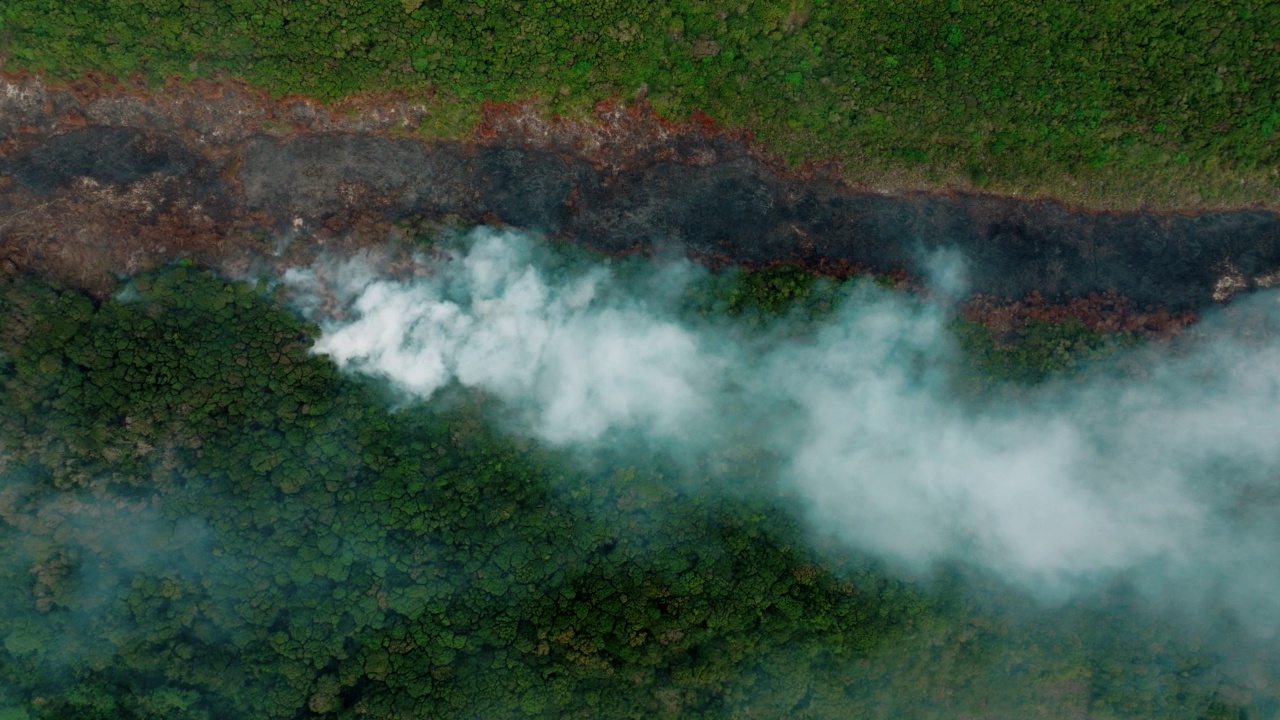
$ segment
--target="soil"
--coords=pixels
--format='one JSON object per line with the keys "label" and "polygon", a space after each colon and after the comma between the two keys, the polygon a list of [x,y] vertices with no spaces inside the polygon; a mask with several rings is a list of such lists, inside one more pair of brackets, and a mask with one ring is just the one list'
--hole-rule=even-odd
{"label": "soil", "polygon": [[119,277],[183,255],[231,272],[278,250],[286,240],[295,251],[376,245],[397,234],[405,218],[501,223],[564,238],[610,253],[682,252],[714,265],[764,266],[790,262],[833,275],[889,274],[905,286],[927,286],[940,251],[961,259],[970,315],[1005,328],[1021,319],[1078,317],[1095,328],[1161,333],[1186,325],[1201,311],[1251,288],[1268,286],[1280,279],[1280,217],[1265,210],[1246,210],[1183,214],[1084,212],[1056,202],[974,194],[884,193],[850,187],[832,166],[814,164],[792,170],[740,130],[722,129],[701,114],[679,124],[664,121],[643,104],[600,103],[591,121],[551,118],[531,104],[486,104],[472,134],[464,139],[425,139],[420,131],[436,109],[398,95],[368,95],[328,106],[302,97],[275,98],[237,81],[220,79],[150,88],[91,76],[67,85],[18,75],[0,77],[0,271],[43,273],[101,294]]}

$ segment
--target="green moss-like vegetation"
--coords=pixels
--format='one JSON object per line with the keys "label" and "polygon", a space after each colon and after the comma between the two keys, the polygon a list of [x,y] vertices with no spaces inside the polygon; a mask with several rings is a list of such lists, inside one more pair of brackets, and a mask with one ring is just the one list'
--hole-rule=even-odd
{"label": "green moss-like vegetation", "polygon": [[796,265],[783,264],[756,270],[731,269],[708,274],[686,288],[682,309],[691,317],[732,318],[739,324],[748,327],[778,327],[780,319],[787,321],[793,331],[803,331],[805,326],[830,316],[846,298],[850,288],[848,280],[835,280],[818,275]]}
{"label": "green moss-like vegetation", "polygon": [[1073,373],[1087,365],[1113,357],[1118,353],[1139,343],[1139,338],[1127,332],[1104,333],[1090,329],[1081,322],[1073,319],[1053,323],[1033,319],[1026,322],[1010,338],[996,339],[989,327],[975,321],[957,319],[952,324],[952,330],[968,362],[971,382],[983,385],[1006,382],[1034,384],[1053,376]]}
{"label": "green moss-like vegetation", "polygon": [[997,189],[1058,192],[1077,199],[1112,205],[1236,202],[1275,197],[1280,109],[1280,6],[1268,0],[1209,0],[1186,2],[965,0],[853,3],[824,0],[763,0],[736,4],[703,0],[643,4],[605,0],[311,0],[307,2],[183,0],[60,2],[9,0],[0,10],[0,46],[11,64],[66,76],[89,68],[156,78],[224,70],[283,93],[296,92],[331,98],[358,91],[397,89],[440,92],[431,132],[447,132],[450,122],[465,123],[480,99],[544,98],[556,110],[580,111],[609,96],[631,97],[642,87],[659,111],[680,118],[701,107],[723,123],[747,126],[793,159],[833,156],[846,161],[846,172],[865,180],[960,181]]}
{"label": "green moss-like vegetation", "polygon": [[[768,718],[1051,717],[1068,701],[1102,718],[1231,718],[1243,708],[1220,697],[1213,645],[1114,604],[1039,610],[1009,589],[948,570],[929,584],[907,584],[865,559],[815,551],[786,501],[752,490],[766,461],[734,463],[741,492],[727,497],[696,492],[696,478],[656,456],[626,466],[603,457],[585,463],[490,429],[487,400],[461,391],[435,405],[391,410],[376,388],[342,377],[326,359],[307,354],[316,332],[254,286],[227,283],[181,263],[135,279],[116,299],[102,303],[28,279],[0,285],[0,460],[0,718],[450,717]],[[733,281],[746,289],[790,275],[775,273]]]}

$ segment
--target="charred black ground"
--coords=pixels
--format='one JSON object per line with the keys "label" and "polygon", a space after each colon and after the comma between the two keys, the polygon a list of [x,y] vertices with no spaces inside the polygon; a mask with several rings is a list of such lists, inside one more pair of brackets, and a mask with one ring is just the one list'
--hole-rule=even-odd
{"label": "charred black ground", "polygon": [[[1188,215],[1077,212],[1054,202],[970,195],[884,195],[855,191],[831,179],[784,176],[723,139],[710,139],[717,162],[699,165],[682,159],[638,161],[626,168],[599,168],[583,159],[525,147],[422,141],[343,133],[277,138],[254,136],[221,166],[189,149],[179,137],[105,125],[53,136],[0,164],[22,187],[40,196],[72,191],[75,179],[86,176],[101,184],[124,186],[158,176],[191,180],[176,186],[192,201],[229,212],[264,211],[283,227],[298,217],[312,225],[372,212],[390,218],[418,215],[488,219],[573,239],[607,252],[645,251],[659,245],[684,247],[691,253],[733,263],[766,264],[782,261],[919,275],[928,250],[953,247],[966,257],[971,292],[1018,299],[1035,290],[1054,302],[1112,290],[1140,304],[1161,304],[1175,311],[1201,308],[1213,302],[1216,285],[1225,274],[1256,277],[1280,267],[1280,217],[1260,210]],[[687,158],[704,149],[692,146],[679,154]],[[220,181],[234,161],[233,182]]]}

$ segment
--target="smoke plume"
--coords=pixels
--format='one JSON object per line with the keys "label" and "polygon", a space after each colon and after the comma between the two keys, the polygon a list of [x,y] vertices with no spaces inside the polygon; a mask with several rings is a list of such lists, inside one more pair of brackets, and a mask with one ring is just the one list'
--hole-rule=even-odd
{"label": "smoke plume", "polygon": [[[999,401],[979,402],[957,396],[949,380],[961,356],[947,325],[952,313],[944,298],[958,294],[958,258],[938,262],[942,293],[931,301],[862,285],[851,291],[840,309],[809,335],[747,335],[728,322],[693,322],[674,310],[674,299],[697,271],[687,264],[667,264],[646,283],[621,282],[606,263],[583,267],[556,260],[534,237],[480,227],[444,259],[423,260],[423,276],[408,281],[381,277],[358,258],[289,271],[284,280],[317,312],[324,332],[314,349],[350,371],[380,376],[415,398],[428,399],[451,382],[481,389],[505,401],[522,430],[555,444],[591,445],[633,435],[710,454],[729,437],[745,437],[779,457],[778,485],[802,497],[817,534],[832,535],[908,569],[922,570],[943,559],[974,563],[1049,598],[1123,578],[1186,608],[1221,602],[1268,634],[1280,613],[1280,566],[1275,565],[1277,473],[1280,468],[1280,345],[1270,340],[1240,340],[1222,317],[1203,320],[1201,340],[1179,353],[1144,351],[1142,378],[1098,369]],[[1236,304],[1232,312],[1266,319],[1276,316],[1276,295],[1260,294]],[[321,296],[336,300],[337,313],[319,314]]]}

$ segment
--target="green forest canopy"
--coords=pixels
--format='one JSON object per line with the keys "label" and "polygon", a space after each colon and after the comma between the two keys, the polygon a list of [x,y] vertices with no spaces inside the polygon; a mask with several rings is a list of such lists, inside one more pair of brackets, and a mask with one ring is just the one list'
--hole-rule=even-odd
{"label": "green forest canopy", "polygon": [[[102,302],[31,279],[10,279],[0,286],[0,437],[4,438],[0,515],[0,718],[204,718],[249,717],[705,718],[738,717],[855,718],[1055,717],[1068,701],[1099,718],[1222,720],[1279,707],[1273,697],[1223,697],[1219,661],[1232,650],[1126,607],[1123,590],[1105,606],[1082,602],[1046,613],[1012,590],[953,567],[926,584],[903,582],[865,558],[813,549],[786,500],[764,491],[712,498],[662,456],[574,458],[492,429],[488,399],[459,390],[440,401],[394,410],[377,386],[351,380],[308,350],[317,333],[259,285],[230,283],[181,262],[134,279],[114,299]],[[821,317],[832,287],[784,268],[757,274],[721,274],[689,298],[690,311],[749,316]],[[1035,363],[1101,347],[1077,326],[1048,326],[1000,350]],[[741,485],[761,488],[768,463],[744,448],[729,470]],[[1009,360],[980,366],[988,382],[998,382]],[[993,347],[965,327],[973,348]]]}
{"label": "green forest canopy", "polygon": [[484,99],[542,98],[556,110],[580,111],[607,97],[631,98],[643,87],[656,109],[676,119],[702,108],[722,123],[746,126],[792,159],[838,157],[851,177],[874,183],[933,182],[958,178],[1005,191],[1047,192],[1100,205],[1123,206],[1274,201],[1280,165],[1280,4],[1267,0],[1092,0],[1087,2],[998,0],[863,2],[808,0],[625,2],[615,0],[116,0],[9,0],[0,7],[0,53],[11,65],[67,77],[89,69],[159,78],[227,71],[280,93],[301,93],[327,98],[371,90],[439,91],[438,113],[448,118]]}

